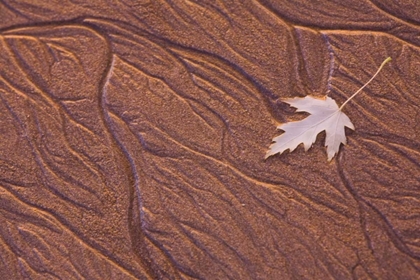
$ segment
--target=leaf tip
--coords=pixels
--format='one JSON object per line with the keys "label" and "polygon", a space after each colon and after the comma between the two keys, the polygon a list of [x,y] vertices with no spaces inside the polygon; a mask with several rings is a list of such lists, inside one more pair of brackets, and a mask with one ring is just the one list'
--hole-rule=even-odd
{"label": "leaf tip", "polygon": [[270,148],[266,153],[264,157],[264,160],[266,160],[270,157],[276,154],[276,153],[273,152],[272,147],[271,145]]}
{"label": "leaf tip", "polygon": [[331,153],[333,154],[328,153],[328,156],[327,161],[330,162],[331,162],[331,160],[335,157],[336,153]]}

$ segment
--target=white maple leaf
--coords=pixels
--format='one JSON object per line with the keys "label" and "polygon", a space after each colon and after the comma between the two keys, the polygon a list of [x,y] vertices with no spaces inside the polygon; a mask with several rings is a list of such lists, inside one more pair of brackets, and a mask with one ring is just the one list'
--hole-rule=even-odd
{"label": "white maple leaf", "polygon": [[308,117],[300,121],[290,122],[279,125],[277,128],[285,132],[278,136],[273,138],[273,142],[270,146],[265,158],[267,158],[275,154],[284,152],[289,149],[292,153],[302,142],[306,152],[316,140],[317,135],[322,131],[326,131],[325,145],[327,149],[328,162],[338,153],[341,143],[346,144],[345,126],[354,130],[354,126],[348,116],[342,112],[342,108],[365,87],[373,80],[383,67],[392,58],[388,57],[381,65],[377,71],[370,80],[357,91],[339,107],[334,99],[327,96],[320,98],[314,97],[309,95],[302,98],[283,99],[282,101],[289,104],[293,107],[297,108],[297,112],[306,112],[311,114]]}
{"label": "white maple leaf", "polygon": [[326,131],[326,137],[325,144],[327,147],[328,160],[331,160],[338,151],[341,143],[346,144],[345,127],[346,126],[354,130],[354,126],[348,117],[339,108],[336,102],[331,98],[327,96],[321,99],[310,96],[302,98],[296,98],[281,100],[298,109],[297,112],[309,112],[311,115],[300,121],[291,122],[279,125],[277,128],[285,132],[281,135],[273,138],[274,143],[270,146],[270,149],[266,155],[266,158],[277,153],[281,153],[289,148],[292,153],[302,142],[306,152],[316,140],[317,135],[324,130]]}

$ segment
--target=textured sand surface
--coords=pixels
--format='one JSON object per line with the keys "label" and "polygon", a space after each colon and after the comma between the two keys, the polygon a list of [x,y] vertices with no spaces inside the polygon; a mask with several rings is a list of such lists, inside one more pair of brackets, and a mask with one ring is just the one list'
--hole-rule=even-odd
{"label": "textured sand surface", "polygon": [[[420,4],[409,0],[359,1],[345,0],[298,1],[264,0],[226,1],[218,0],[24,1],[0,0],[0,279],[420,279]],[[301,145],[296,151],[263,159],[271,140],[278,133],[276,124],[305,117],[278,100],[285,97],[322,96],[327,94],[341,104],[370,78],[382,61],[389,56],[393,59],[367,88],[344,109],[357,129],[348,132],[347,144],[331,163],[327,163],[323,133],[307,153]]]}

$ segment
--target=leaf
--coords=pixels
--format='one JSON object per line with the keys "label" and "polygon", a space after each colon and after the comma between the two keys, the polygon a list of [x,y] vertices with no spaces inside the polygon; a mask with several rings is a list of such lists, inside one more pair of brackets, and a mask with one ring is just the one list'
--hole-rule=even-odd
{"label": "leaf", "polygon": [[339,107],[333,98],[326,96],[322,98],[318,98],[309,95],[302,98],[294,98],[281,100],[298,109],[297,112],[306,112],[312,114],[301,121],[291,122],[279,125],[277,128],[285,131],[281,135],[273,138],[273,142],[270,146],[268,151],[265,156],[265,159],[275,154],[283,152],[288,149],[292,152],[303,142],[306,152],[316,140],[317,135],[322,131],[326,131],[326,136],[325,145],[327,149],[328,162],[338,153],[341,143],[346,144],[345,126],[354,130],[354,126],[348,116],[342,112],[342,108],[376,77],[386,63],[390,61],[390,56],[382,62],[382,63],[370,80],[366,83]]}
{"label": "leaf", "polygon": [[305,152],[309,149],[316,140],[317,135],[324,130],[326,131],[326,137],[325,144],[327,147],[328,160],[331,160],[338,151],[341,143],[346,144],[345,126],[354,129],[354,126],[348,117],[340,109],[335,101],[331,98],[327,96],[321,99],[311,96],[307,96],[303,98],[284,99],[283,101],[298,109],[297,112],[309,112],[311,115],[300,121],[286,123],[277,127],[285,132],[285,133],[272,139],[275,143],[270,146],[270,150],[266,153],[266,158],[277,153],[281,153],[289,148],[291,153],[300,143],[304,144]]}

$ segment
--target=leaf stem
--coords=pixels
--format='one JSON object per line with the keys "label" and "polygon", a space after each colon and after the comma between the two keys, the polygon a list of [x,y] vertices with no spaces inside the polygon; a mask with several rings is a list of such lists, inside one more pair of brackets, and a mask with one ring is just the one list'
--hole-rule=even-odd
{"label": "leaf stem", "polygon": [[377,71],[367,83],[366,83],[358,90],[349,98],[343,103],[339,109],[340,110],[352,99],[366,87],[378,74],[381,70],[385,64],[392,60],[391,57],[389,57],[385,59],[380,66]]}

